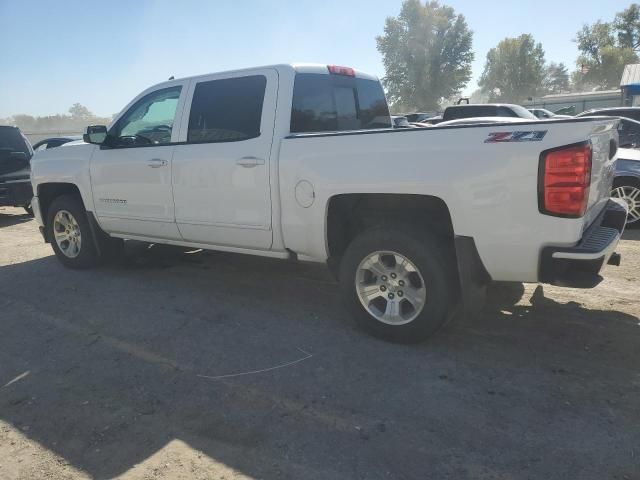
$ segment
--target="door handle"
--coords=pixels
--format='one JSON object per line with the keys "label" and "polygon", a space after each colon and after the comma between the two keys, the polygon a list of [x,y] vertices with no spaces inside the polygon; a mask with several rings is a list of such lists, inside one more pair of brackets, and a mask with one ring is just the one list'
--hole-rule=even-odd
{"label": "door handle", "polygon": [[264,159],[253,156],[247,156],[241,158],[236,161],[236,164],[242,166],[246,168],[252,168],[258,165],[262,165],[266,164]]}
{"label": "door handle", "polygon": [[169,161],[162,159],[155,158],[150,160],[147,163],[148,166],[152,168],[157,168],[165,166],[169,163],[167,162]]}

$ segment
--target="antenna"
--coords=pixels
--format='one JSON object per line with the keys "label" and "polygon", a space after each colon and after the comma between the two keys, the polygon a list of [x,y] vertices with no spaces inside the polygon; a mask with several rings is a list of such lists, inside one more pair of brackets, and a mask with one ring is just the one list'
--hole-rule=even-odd
{"label": "antenna", "polygon": [[176,78],[173,76],[174,75],[170,76],[168,80],[171,81],[169,80],[173,80]]}

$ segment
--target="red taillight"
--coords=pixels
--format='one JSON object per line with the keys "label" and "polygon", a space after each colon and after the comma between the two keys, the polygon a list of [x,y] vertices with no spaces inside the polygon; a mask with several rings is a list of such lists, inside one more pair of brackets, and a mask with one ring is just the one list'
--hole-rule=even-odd
{"label": "red taillight", "polygon": [[340,75],[352,77],[355,77],[355,71],[353,68],[341,66],[333,65],[328,65],[327,67],[329,72],[332,74],[336,75]]}
{"label": "red taillight", "polygon": [[584,143],[578,145],[570,146],[545,152],[542,156],[539,184],[539,200],[541,213],[574,218],[581,217],[585,214],[588,204],[592,163],[592,149],[590,143]]}

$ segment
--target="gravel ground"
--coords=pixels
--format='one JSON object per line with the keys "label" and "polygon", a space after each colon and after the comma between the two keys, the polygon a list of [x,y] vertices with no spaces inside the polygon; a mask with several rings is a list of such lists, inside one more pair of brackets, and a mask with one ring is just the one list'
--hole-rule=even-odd
{"label": "gravel ground", "polygon": [[624,265],[605,269],[605,280],[594,290],[561,289],[547,286],[513,284],[493,286],[488,304],[477,319],[454,322],[431,341],[417,346],[399,346],[376,341],[355,329],[339,302],[337,288],[323,267],[235,255],[131,244],[127,264],[90,271],[64,270],[40,238],[34,222],[15,209],[0,209],[0,479],[122,478],[131,479],[566,479],[640,479],[640,281],[640,230],[627,232],[620,248]]}

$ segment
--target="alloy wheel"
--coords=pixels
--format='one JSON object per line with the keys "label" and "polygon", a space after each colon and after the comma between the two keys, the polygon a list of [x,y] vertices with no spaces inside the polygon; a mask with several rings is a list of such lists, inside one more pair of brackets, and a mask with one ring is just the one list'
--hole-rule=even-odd
{"label": "alloy wheel", "polygon": [[403,325],[411,322],[420,314],[427,301],[427,294],[424,279],[416,266],[406,257],[398,253],[389,251],[379,251],[372,253],[363,259],[357,270],[356,277],[356,290],[359,300],[368,313],[381,322],[392,325]]}
{"label": "alloy wheel", "polygon": [[61,252],[68,258],[76,258],[80,253],[82,242],[81,230],[77,221],[71,213],[65,210],[61,210],[56,213],[53,222],[53,230],[56,243]]}
{"label": "alloy wheel", "polygon": [[630,185],[624,185],[613,189],[612,193],[612,197],[622,199],[627,203],[629,211],[628,216],[627,223],[632,224],[640,221],[640,188]]}

